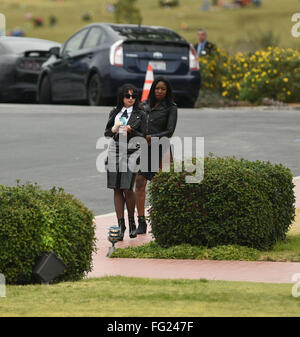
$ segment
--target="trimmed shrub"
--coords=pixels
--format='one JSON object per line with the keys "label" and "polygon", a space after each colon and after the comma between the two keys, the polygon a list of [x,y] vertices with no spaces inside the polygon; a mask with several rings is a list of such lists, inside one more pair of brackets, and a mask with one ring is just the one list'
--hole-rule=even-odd
{"label": "trimmed shrub", "polygon": [[235,244],[263,250],[271,248],[277,240],[284,240],[295,215],[293,186],[291,170],[281,165],[273,165],[268,162],[251,162],[243,159],[239,160],[235,158],[211,158],[205,158],[204,178],[200,184],[185,183],[186,172],[159,172],[152,181],[149,188],[150,196],[150,218],[153,234],[158,244],[164,246],[171,246],[186,243],[193,245],[212,247],[223,245]]}
{"label": "trimmed shrub", "polygon": [[53,188],[47,191],[43,190],[36,184],[27,183],[14,187],[0,186],[0,272],[5,275],[7,284],[26,284],[38,282],[32,273],[32,271],[36,263],[43,252],[54,251],[67,265],[67,270],[54,280],[56,281],[80,280],[92,267],[92,254],[95,250],[95,225],[93,221],[94,215],[78,200],[71,195],[64,192],[62,188]]}

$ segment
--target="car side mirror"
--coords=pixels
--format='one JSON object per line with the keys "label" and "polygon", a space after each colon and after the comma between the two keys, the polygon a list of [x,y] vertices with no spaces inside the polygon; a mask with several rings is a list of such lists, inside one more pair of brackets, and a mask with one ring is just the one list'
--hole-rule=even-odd
{"label": "car side mirror", "polygon": [[68,59],[70,57],[70,53],[71,51],[67,49],[64,49],[61,56],[63,59]]}
{"label": "car side mirror", "polygon": [[53,55],[57,57],[58,59],[60,56],[60,47],[53,47],[49,49],[50,56],[51,55]]}

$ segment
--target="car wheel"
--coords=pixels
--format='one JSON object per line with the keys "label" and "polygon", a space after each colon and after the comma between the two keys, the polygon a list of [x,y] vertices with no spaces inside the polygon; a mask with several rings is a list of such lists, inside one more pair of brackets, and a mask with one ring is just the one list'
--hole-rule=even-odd
{"label": "car wheel", "polygon": [[187,99],[184,103],[184,107],[187,108],[194,108],[195,106],[195,100],[193,99]]}
{"label": "car wheel", "polygon": [[42,80],[41,87],[40,85],[39,102],[41,104],[50,104],[52,103],[51,96],[50,82],[48,76],[45,76]]}
{"label": "car wheel", "polygon": [[88,102],[90,106],[97,106],[103,104],[102,88],[102,84],[100,78],[98,74],[93,74],[90,79],[88,85]]}
{"label": "car wheel", "polygon": [[177,98],[176,102],[178,106],[178,107],[183,108],[194,108],[195,104],[195,100],[193,98],[189,97],[180,97],[178,98]]}

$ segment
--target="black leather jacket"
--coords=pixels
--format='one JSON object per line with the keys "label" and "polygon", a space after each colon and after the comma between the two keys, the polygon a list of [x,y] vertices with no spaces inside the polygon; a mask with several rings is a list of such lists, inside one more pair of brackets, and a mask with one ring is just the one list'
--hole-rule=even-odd
{"label": "black leather jacket", "polygon": [[[133,137],[137,136],[144,137],[145,139],[146,131],[146,117],[145,112],[139,109],[133,109],[133,110],[129,119],[127,125],[130,125],[132,131],[127,134],[127,141],[128,141]],[[104,134],[105,137],[113,137],[115,141],[118,137],[118,133],[113,133],[111,130],[114,125],[115,118],[119,111],[115,108],[111,110]]]}
{"label": "black leather jacket", "polygon": [[146,135],[150,135],[153,137],[160,137],[158,138],[165,137],[171,138],[175,130],[177,122],[177,105],[173,102],[170,106],[164,101],[161,102],[159,106],[152,110],[150,109],[149,101],[144,101],[142,105],[146,113]]}

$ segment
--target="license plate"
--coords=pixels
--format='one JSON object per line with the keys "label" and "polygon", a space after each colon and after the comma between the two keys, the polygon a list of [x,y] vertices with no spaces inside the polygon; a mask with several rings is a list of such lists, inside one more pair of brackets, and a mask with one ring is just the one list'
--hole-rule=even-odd
{"label": "license plate", "polygon": [[151,61],[150,63],[152,66],[153,70],[161,70],[165,71],[166,69],[166,62],[162,61]]}

